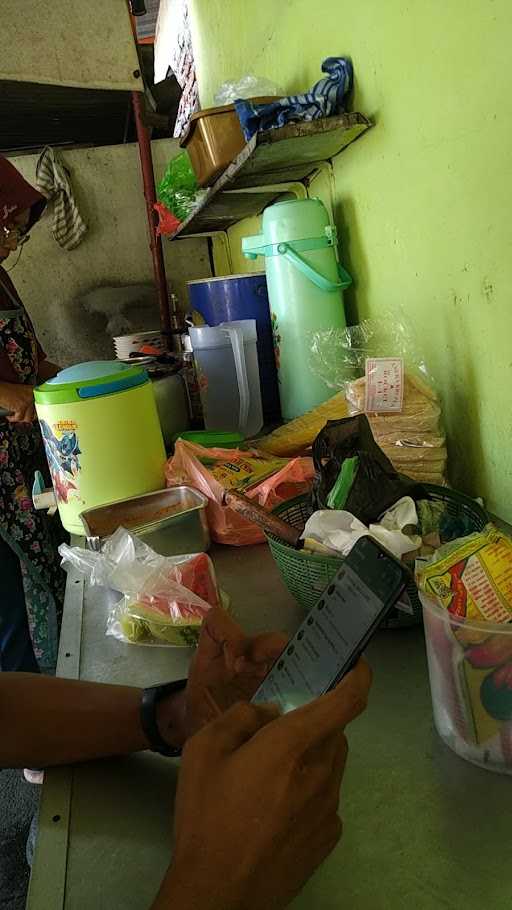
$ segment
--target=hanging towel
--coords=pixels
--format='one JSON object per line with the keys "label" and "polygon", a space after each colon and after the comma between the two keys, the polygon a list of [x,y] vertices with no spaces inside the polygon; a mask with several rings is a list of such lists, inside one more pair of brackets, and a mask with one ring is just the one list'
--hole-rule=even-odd
{"label": "hanging towel", "polygon": [[71,250],[78,246],[87,230],[87,226],[84,222],[79,212],[75,201],[68,171],[52,148],[46,147],[41,154],[36,165],[36,183],[38,188],[53,205],[53,235],[60,246],[67,250]]}
{"label": "hanging towel", "polygon": [[327,76],[314,85],[310,91],[304,94],[288,96],[267,104],[259,104],[244,100],[235,100],[235,106],[245,138],[248,142],[255,133],[283,126],[292,121],[310,121],[343,112],[345,96],[350,92],[353,82],[353,68],[350,60],[342,57],[330,57],[324,60],[321,69]]}

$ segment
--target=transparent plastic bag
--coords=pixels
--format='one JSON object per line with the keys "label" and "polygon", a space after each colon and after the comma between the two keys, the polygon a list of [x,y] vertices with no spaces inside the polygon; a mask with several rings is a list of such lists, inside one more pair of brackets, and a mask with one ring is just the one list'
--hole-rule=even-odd
{"label": "transparent plastic bag", "polygon": [[122,528],[118,528],[104,543],[100,552],[62,544],[58,549],[62,559],[61,567],[67,572],[72,568],[82,572],[89,584],[103,586],[129,594],[142,590],[152,575],[160,570],[168,560],[173,566],[184,560],[189,560],[191,556],[165,557],[158,554],[138,538]]}
{"label": "transparent plastic bag", "polygon": [[401,358],[404,362],[405,372],[414,376],[434,387],[434,381],[423,358],[413,329],[403,313],[399,312],[399,317],[384,309],[382,316],[378,320],[366,319],[359,324],[341,329],[332,329],[311,333],[311,368],[329,387],[337,391],[345,390],[348,383],[364,375],[367,358],[378,357]]}
{"label": "transparent plastic bag", "polygon": [[182,585],[175,583],[168,583],[163,591],[158,592],[158,584],[153,593],[147,589],[137,595],[125,595],[110,611],[107,622],[107,634],[127,643],[166,646],[190,646],[197,642],[202,622],[211,606]]}
{"label": "transparent plastic bag", "polygon": [[83,573],[91,585],[100,585],[121,592],[124,596],[115,606],[108,617],[107,634],[132,643],[184,645],[196,640],[201,623],[209,609],[222,604],[212,560],[204,553],[164,558],[123,528],[119,528],[104,544],[101,553],[63,544],[59,549],[64,570],[73,568]]}
{"label": "transparent plastic bag", "polygon": [[251,74],[247,74],[237,81],[229,80],[223,83],[217,91],[214,97],[214,104],[219,106],[231,104],[238,99],[249,99],[257,97],[273,96],[282,97],[286,94],[284,89],[272,81],[263,77],[257,77]]}
{"label": "transparent plastic bag", "polygon": [[[447,452],[441,417],[441,408],[433,379],[424,360],[412,327],[402,313],[397,317],[385,311],[380,320],[364,320],[360,325],[311,333],[311,368],[329,387],[344,392],[350,415],[367,414],[375,440],[397,471],[419,482],[429,482],[442,485],[447,482]],[[381,377],[385,359],[396,369],[399,387],[391,382],[391,402],[384,394],[382,410],[375,408],[375,389],[382,388]]]}

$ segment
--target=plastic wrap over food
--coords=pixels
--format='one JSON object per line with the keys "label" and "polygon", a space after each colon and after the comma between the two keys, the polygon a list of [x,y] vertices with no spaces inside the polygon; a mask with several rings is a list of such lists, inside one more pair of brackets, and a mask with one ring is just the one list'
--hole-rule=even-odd
{"label": "plastic wrap over food", "polygon": [[[432,387],[417,375],[404,373],[404,381],[402,410],[397,412],[367,414],[374,437],[379,446],[389,458],[396,470],[420,482],[428,482],[442,485],[446,483],[447,463],[446,441],[441,429],[441,408],[436,394]],[[367,378],[363,377],[347,384],[345,392],[350,414],[364,413]]]}
{"label": "plastic wrap over food", "polygon": [[286,93],[284,89],[269,79],[262,77],[257,77],[251,74],[247,74],[237,81],[230,80],[221,84],[214,97],[214,101],[215,105],[226,105],[231,104],[238,99],[247,99],[270,96],[283,97]]}
{"label": "plastic wrap over food", "polygon": [[187,645],[197,640],[201,623],[209,609],[222,604],[212,561],[205,553],[167,557],[161,556],[123,528],[119,528],[104,544],[101,553],[63,545],[59,548],[63,567],[68,571],[73,568],[83,573],[90,584],[103,586],[121,592],[124,596],[115,606],[108,617],[107,634],[132,643]]}
{"label": "plastic wrap over food", "polygon": [[210,607],[221,605],[212,562],[206,554],[196,554],[168,571],[161,570],[149,580],[144,590],[134,595],[125,595],[110,612],[107,624],[107,634],[129,643],[152,645],[191,646],[197,643],[202,622]]}
{"label": "plastic wrap over food", "polygon": [[159,570],[162,563],[168,560],[174,565],[184,559],[189,559],[189,556],[163,557],[154,551],[141,540],[123,528],[119,528],[104,541],[101,552],[63,544],[58,548],[62,559],[62,567],[66,572],[73,568],[82,573],[89,584],[103,586],[126,593],[134,593],[142,589],[153,573]]}
{"label": "plastic wrap over food", "polygon": [[413,329],[403,313],[399,313],[399,319],[393,312],[384,310],[380,319],[364,319],[360,324],[340,329],[330,329],[311,333],[311,367],[316,374],[321,377],[327,386],[337,391],[345,389],[347,383],[365,374],[366,362],[368,358],[399,358],[403,361],[406,372],[421,376],[431,385],[434,385],[418,345]]}
{"label": "plastic wrap over food", "polygon": [[405,319],[384,314],[382,320],[366,320],[359,325],[343,329],[312,333],[313,370],[332,388],[344,390],[350,415],[366,413],[376,442],[388,457],[396,470],[419,482],[445,484],[447,479],[447,461],[446,442],[442,426],[440,402],[431,376],[417,346],[413,331]]}

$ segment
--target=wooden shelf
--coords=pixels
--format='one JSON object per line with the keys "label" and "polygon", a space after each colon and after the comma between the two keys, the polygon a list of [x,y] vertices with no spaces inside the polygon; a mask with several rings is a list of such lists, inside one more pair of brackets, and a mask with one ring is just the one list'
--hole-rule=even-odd
{"label": "wooden shelf", "polygon": [[[361,113],[347,113],[314,121],[294,123],[255,135],[207,192],[201,203],[168,239],[172,240],[192,234],[224,231],[232,225],[246,217],[260,214],[266,206],[278,199],[284,193],[275,188],[276,184],[288,183],[306,180],[321,162],[331,159],[367,131],[372,125],[370,120]],[[234,192],[253,188],[263,188],[262,192]],[[268,185],[268,193],[263,190]]]}

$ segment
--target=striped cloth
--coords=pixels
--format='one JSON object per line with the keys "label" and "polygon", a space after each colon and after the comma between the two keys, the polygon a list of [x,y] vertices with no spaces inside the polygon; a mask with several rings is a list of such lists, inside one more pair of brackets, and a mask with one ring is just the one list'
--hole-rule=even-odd
{"label": "striped cloth", "polygon": [[78,246],[87,230],[87,226],[82,219],[75,201],[68,171],[52,148],[46,147],[41,154],[36,165],[36,186],[53,205],[53,236],[60,246],[69,251]]}
{"label": "striped cloth", "polygon": [[310,121],[331,116],[343,112],[345,96],[351,91],[353,83],[353,70],[351,60],[343,57],[329,57],[322,62],[322,72],[328,74],[313,86],[310,91],[303,94],[285,97],[266,104],[239,99],[235,101],[235,106],[246,141],[250,140],[255,133],[284,126],[286,123],[297,121]]}

